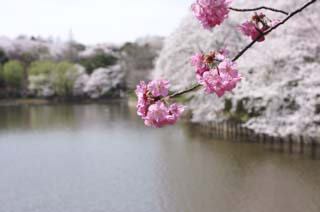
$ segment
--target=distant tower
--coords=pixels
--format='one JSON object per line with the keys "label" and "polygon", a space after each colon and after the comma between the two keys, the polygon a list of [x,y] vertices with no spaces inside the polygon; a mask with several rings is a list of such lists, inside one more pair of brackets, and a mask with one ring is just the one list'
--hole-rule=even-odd
{"label": "distant tower", "polygon": [[70,28],[68,35],[67,45],[68,47],[66,50],[65,55],[65,59],[66,59],[72,62],[76,61],[78,57],[78,53],[76,48],[75,46],[76,42],[75,42],[72,30]]}
{"label": "distant tower", "polygon": [[72,29],[70,29],[68,33],[68,43],[74,43],[74,38]]}

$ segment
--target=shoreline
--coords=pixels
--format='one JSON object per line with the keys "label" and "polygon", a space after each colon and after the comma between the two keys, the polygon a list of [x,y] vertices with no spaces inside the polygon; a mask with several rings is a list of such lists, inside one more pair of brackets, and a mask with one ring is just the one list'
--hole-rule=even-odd
{"label": "shoreline", "polygon": [[188,122],[188,125],[193,128],[195,128],[204,136],[210,138],[220,138],[224,140],[229,140],[233,142],[243,142],[263,145],[269,149],[285,153],[294,154],[309,155],[313,158],[319,158],[320,154],[320,138],[306,135],[290,135],[282,137],[282,136],[269,135],[265,133],[258,133],[254,132],[254,130],[241,126],[241,124],[229,123],[231,122],[217,123],[212,122],[208,123],[196,123]]}
{"label": "shoreline", "polygon": [[107,103],[113,101],[125,101],[128,99],[126,98],[115,98],[87,99],[72,99],[68,100],[58,99],[51,99],[31,98],[16,98],[11,99],[0,99],[0,107],[5,106],[21,106],[40,105],[46,105],[65,104],[91,104],[95,103],[99,104],[100,103]]}

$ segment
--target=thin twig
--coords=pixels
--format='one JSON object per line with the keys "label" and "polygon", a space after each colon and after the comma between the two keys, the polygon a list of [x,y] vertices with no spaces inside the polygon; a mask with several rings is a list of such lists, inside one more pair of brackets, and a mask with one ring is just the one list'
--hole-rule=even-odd
{"label": "thin twig", "polygon": [[309,6],[317,1],[318,0],[312,0],[308,2],[300,8],[289,14],[285,19],[280,22],[263,33],[261,34],[254,40],[241,51],[236,55],[232,61],[236,61],[239,58],[249,49],[261,38],[266,35],[270,33],[275,29],[279,27],[279,26],[284,24],[290,19],[294,16],[302,11]]}
{"label": "thin twig", "polygon": [[[305,4],[300,8],[291,13],[283,20],[273,27],[272,27],[263,33],[262,33],[254,40],[241,51],[236,55],[232,61],[234,62],[238,59],[249,49],[261,38],[266,35],[270,33],[275,29],[284,24],[290,19],[297,14],[301,12],[312,4],[316,2],[318,0],[311,0]],[[197,84],[192,87],[187,89],[173,94],[169,96],[169,98],[173,98],[184,94],[189,92],[193,91],[202,86],[203,85]]]}
{"label": "thin twig", "polygon": [[170,98],[174,98],[182,95],[189,92],[193,91],[202,86],[203,85],[198,84],[193,86],[192,87],[187,89],[173,94],[168,97]]}
{"label": "thin twig", "polygon": [[289,15],[289,13],[285,11],[277,9],[264,6],[261,6],[261,7],[246,9],[241,9],[230,7],[229,8],[230,10],[238,12],[248,12],[262,10],[262,9],[269,10],[275,12],[281,13],[285,15]]}

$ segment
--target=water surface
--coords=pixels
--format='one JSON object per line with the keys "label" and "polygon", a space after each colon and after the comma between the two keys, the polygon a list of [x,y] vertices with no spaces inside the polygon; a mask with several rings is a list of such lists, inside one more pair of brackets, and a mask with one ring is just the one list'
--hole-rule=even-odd
{"label": "water surface", "polygon": [[281,154],[267,150],[260,145],[246,143],[222,141],[218,139],[210,139],[199,136],[194,128],[182,124],[162,129],[154,129],[146,128],[132,110],[123,103],[116,102],[108,104],[33,106],[22,106],[0,107],[0,211],[7,212],[271,212],[320,212],[320,162],[298,155]]}

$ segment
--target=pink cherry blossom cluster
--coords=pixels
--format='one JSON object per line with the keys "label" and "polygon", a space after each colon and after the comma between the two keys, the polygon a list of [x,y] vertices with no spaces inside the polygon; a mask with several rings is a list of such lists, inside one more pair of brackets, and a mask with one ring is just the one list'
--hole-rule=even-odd
{"label": "pink cherry blossom cluster", "polygon": [[209,94],[216,93],[219,97],[223,96],[226,91],[230,91],[234,89],[236,85],[242,78],[238,72],[236,63],[232,61],[226,57],[228,52],[224,48],[218,52],[211,51],[208,55],[204,55],[199,53],[195,54],[191,59],[191,64],[196,67],[196,73],[198,80],[199,84],[205,86],[205,91]]}
{"label": "pink cherry blossom cluster", "polygon": [[238,26],[238,30],[242,32],[245,35],[251,37],[252,41],[253,40],[259,39],[256,41],[261,42],[265,40],[265,36],[262,36],[259,38],[260,35],[272,27],[279,23],[279,20],[272,20],[268,19],[263,13],[258,14],[256,12],[254,16],[253,15],[251,21],[247,21],[243,23],[244,24]]}
{"label": "pink cherry blossom cluster", "polygon": [[165,98],[168,96],[168,89],[170,85],[169,81],[160,79],[161,80],[153,80],[147,84],[142,80],[139,85],[137,85],[135,92],[138,98],[137,109],[137,114],[143,118],[145,125],[149,126],[153,126],[157,128],[160,128],[166,125],[171,125],[175,123],[180,116],[184,110],[184,106],[177,104],[173,104],[169,105]]}
{"label": "pink cherry blossom cluster", "polygon": [[229,12],[229,8],[228,8],[232,1],[233,0],[197,0],[196,3],[192,4],[191,8],[194,14],[204,28],[209,29],[221,24],[228,16]]}

